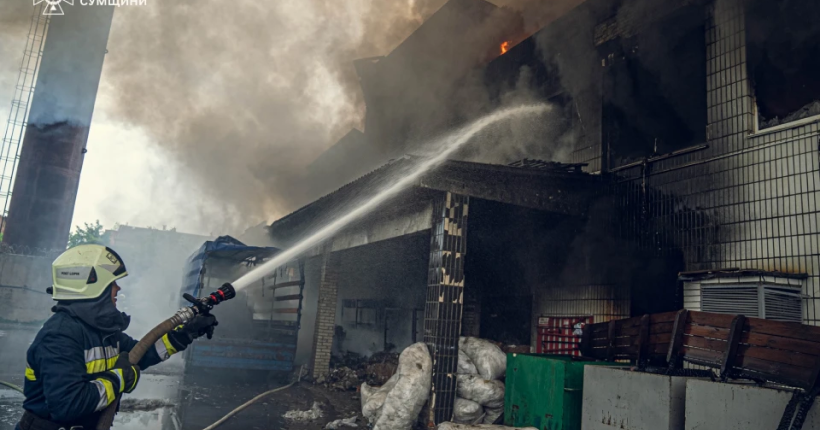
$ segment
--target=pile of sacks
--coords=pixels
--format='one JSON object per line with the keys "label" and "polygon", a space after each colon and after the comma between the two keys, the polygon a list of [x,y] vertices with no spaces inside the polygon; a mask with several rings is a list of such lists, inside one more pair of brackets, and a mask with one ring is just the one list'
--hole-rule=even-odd
{"label": "pile of sacks", "polygon": [[408,347],[400,354],[396,373],[382,386],[378,388],[371,387],[365,382],[361,387],[362,414],[373,426],[373,430],[410,430],[416,422],[421,411],[428,398],[431,385],[432,363],[427,347],[424,343],[417,343]]}
{"label": "pile of sacks", "polygon": [[[397,372],[382,387],[372,387],[365,382],[361,387],[362,415],[372,424],[374,430],[408,430],[412,428],[428,398],[431,386],[432,362],[425,343],[417,343],[404,350],[399,357]],[[457,395],[454,406],[454,422],[460,424],[492,424],[503,414],[505,389],[502,379],[506,370],[506,356],[499,347],[488,341],[476,338],[462,337],[459,341],[459,354],[457,378]]]}
{"label": "pile of sacks", "polygon": [[470,337],[460,337],[459,342],[459,351],[457,377],[457,396],[455,401],[453,422],[461,424],[493,424],[503,414],[504,408],[505,386],[501,379],[505,376],[506,366],[506,355],[497,345],[482,339]]}

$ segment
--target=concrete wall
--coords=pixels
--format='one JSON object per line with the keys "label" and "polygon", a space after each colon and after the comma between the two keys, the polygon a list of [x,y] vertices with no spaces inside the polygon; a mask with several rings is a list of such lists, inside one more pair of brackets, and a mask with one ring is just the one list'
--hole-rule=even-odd
{"label": "concrete wall", "polygon": [[[697,380],[689,380],[686,385],[686,430],[712,429],[731,430],[768,430],[777,428],[785,408],[791,397],[791,391],[755,387],[757,386],[719,383]],[[810,411],[803,426],[803,430],[820,430],[820,410],[815,406]]]}
{"label": "concrete wall", "polygon": [[[584,382],[582,424],[583,430],[609,430],[618,429],[641,430],[683,430],[686,404],[686,378],[657,375],[601,366],[586,366],[584,372]],[[710,425],[705,428],[723,428]]]}
{"label": "concrete wall", "polygon": [[29,256],[9,254],[0,254],[0,321],[7,322],[32,323],[45,321],[51,314],[50,310],[54,303],[45,291],[51,284],[51,269],[52,257]]}

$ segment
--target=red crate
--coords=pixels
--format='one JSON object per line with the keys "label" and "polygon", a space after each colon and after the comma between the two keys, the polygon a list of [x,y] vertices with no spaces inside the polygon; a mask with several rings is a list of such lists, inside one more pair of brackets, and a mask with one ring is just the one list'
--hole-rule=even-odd
{"label": "red crate", "polygon": [[579,348],[581,340],[581,332],[585,324],[592,324],[595,319],[591,316],[577,316],[549,317],[543,316],[538,318],[538,332],[537,353],[550,354],[581,356]]}

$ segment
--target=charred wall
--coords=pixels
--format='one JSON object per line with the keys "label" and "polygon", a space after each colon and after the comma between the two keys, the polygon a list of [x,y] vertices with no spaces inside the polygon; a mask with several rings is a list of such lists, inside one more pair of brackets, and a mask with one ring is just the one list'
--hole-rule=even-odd
{"label": "charred wall", "polygon": [[[572,162],[589,162],[588,170],[611,177],[611,202],[600,210],[611,215],[599,224],[610,229],[618,242],[637,249],[627,255],[642,255],[639,264],[655,275],[631,280],[633,314],[660,306],[680,306],[673,277],[676,271],[733,268],[767,270],[809,274],[805,284],[804,322],[818,324],[817,304],[820,297],[817,212],[818,182],[818,123],[813,83],[799,84],[815,70],[815,5],[802,2],[759,2],[750,0],[674,1],[670,2],[589,0],[532,36],[540,51],[540,70],[556,70],[560,86],[572,104],[583,131],[575,141]],[[588,257],[593,271],[608,256]],[[587,280],[583,284],[610,283],[614,273],[601,280]],[[527,53],[519,63],[529,67],[535,60]],[[517,76],[523,68],[509,67],[505,73]],[[501,57],[490,65],[514,59]],[[523,43],[515,48],[532,51]],[[770,39],[773,29],[782,34]]]}
{"label": "charred wall", "polygon": [[593,204],[588,218],[563,216],[479,199],[472,199],[470,226],[467,239],[468,249],[465,271],[467,282],[465,295],[474,294],[478,307],[478,329],[464,328],[483,337],[510,344],[529,344],[535,347],[537,319],[541,316],[593,316],[597,322],[626,317],[636,314],[669,311],[677,308],[676,273],[683,268],[681,254],[656,255],[633,240],[625,240],[616,230],[620,218],[613,215],[612,208],[617,206],[608,198],[602,197]]}
{"label": "charred wall", "polygon": [[[336,335],[333,345],[334,353],[348,351],[368,355],[386,349],[401,350],[413,343],[413,331],[414,311],[420,311],[424,309],[430,241],[429,230],[422,232],[339,251],[339,279],[337,288]],[[423,333],[419,332],[416,340],[421,341]],[[419,328],[424,315],[417,315],[419,319]]]}
{"label": "charred wall", "polygon": [[[817,215],[819,182],[818,143],[820,134],[817,118],[792,118],[792,122],[766,129],[762,128],[756,114],[765,111],[755,99],[755,77],[760,57],[772,58],[777,52],[752,56],[750,50],[755,36],[748,31],[755,28],[754,3],[740,0],[719,0],[706,6],[704,18],[706,53],[706,99],[707,117],[704,124],[707,144],[682,153],[652,158],[620,170],[614,176],[615,194],[621,196],[615,206],[628,215],[618,223],[620,232],[656,255],[681,254],[686,270],[708,270],[734,268],[809,274],[804,286],[803,320],[808,324],[819,324],[817,304],[820,297]],[[789,59],[790,63],[778,65],[803,74],[813,61],[806,57]],[[785,97],[800,98],[807,89],[788,88],[785,81],[779,81]],[[792,23],[774,10],[766,20],[784,23],[780,31],[788,32]]]}

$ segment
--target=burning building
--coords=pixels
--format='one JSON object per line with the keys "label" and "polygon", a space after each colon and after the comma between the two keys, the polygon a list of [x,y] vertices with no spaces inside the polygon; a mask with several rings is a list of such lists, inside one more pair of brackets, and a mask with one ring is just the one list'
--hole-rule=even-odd
{"label": "burning building", "polygon": [[[643,1],[588,0],[524,38],[520,18],[479,1],[452,0],[389,55],[356,62],[368,110],[360,145],[385,159],[416,151],[419,141],[500,106],[536,101],[554,106],[542,129],[532,129],[523,144],[505,145],[504,137],[492,142],[493,150],[467,149],[370,214],[306,256],[314,277],[307,287],[316,298],[316,321],[306,321],[303,329],[313,333],[310,362],[316,374],[326,370],[332,349],[367,353],[425,340],[435,358],[433,421],[449,418],[453,393],[447,375],[455,372],[454,345],[459,334],[478,335],[502,342],[528,345],[535,351],[554,351],[549,335],[553,322],[595,322],[686,307],[697,310],[740,313],[816,325],[820,262],[817,252],[816,192],[818,187],[818,88],[811,76],[817,43],[815,18],[820,8],[807,2],[748,0]],[[285,247],[351,206],[402,168],[403,158],[385,165],[272,224],[270,229],[275,245]],[[495,19],[509,25],[476,26],[460,24]],[[533,156],[553,161],[511,160]]]}

